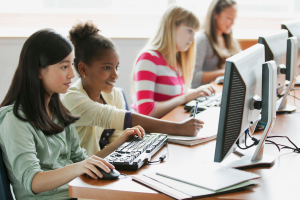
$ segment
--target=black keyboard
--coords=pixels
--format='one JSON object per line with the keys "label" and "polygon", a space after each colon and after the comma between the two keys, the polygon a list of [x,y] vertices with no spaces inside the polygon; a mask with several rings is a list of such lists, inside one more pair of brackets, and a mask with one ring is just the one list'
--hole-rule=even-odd
{"label": "black keyboard", "polygon": [[132,141],[126,142],[105,158],[105,160],[114,165],[116,169],[132,170],[136,170],[145,164],[150,160],[153,155],[167,143],[167,134],[150,133],[152,134],[147,134],[140,140],[136,135]]}
{"label": "black keyboard", "polygon": [[222,93],[215,93],[215,94],[210,96],[206,96],[200,97],[195,100],[193,100],[185,104],[184,108],[186,111],[190,111],[195,107],[197,100],[198,102],[198,106],[204,106],[208,108],[211,107],[219,107],[221,103]]}

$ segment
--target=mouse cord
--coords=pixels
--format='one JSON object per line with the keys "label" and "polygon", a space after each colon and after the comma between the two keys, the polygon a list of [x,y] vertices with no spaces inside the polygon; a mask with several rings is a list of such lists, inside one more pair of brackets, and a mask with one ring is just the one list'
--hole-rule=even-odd
{"label": "mouse cord", "polygon": [[167,151],[168,152],[158,158],[160,159],[156,161],[148,161],[147,164],[158,164],[164,161],[165,161],[166,157],[170,158],[169,157],[169,154],[168,143],[166,143]]}
{"label": "mouse cord", "polygon": [[122,179],[124,179],[128,177],[127,174],[123,173],[120,173],[120,176],[117,178]]}

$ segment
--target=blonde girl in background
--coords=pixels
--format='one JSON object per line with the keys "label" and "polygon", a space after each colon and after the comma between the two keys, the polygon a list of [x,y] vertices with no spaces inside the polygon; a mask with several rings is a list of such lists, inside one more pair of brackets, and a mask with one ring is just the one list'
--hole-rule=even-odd
{"label": "blonde girl in background", "polygon": [[134,102],[132,106],[137,112],[146,115],[156,117],[162,117],[176,107],[204,95],[209,95],[215,92],[214,86],[210,85],[202,86],[196,89],[190,89],[194,68],[195,53],[194,34],[200,27],[199,19],[190,11],[182,7],[175,5],[171,5],[165,12],[161,20],[158,28],[154,36],[148,43],[138,56],[133,69],[133,80]]}

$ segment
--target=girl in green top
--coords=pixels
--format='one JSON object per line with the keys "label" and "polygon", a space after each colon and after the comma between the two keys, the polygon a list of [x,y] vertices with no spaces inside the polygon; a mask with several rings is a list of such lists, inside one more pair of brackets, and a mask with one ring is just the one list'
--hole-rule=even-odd
{"label": "girl in green top", "polygon": [[86,152],[79,144],[79,137],[73,125],[73,123],[80,118],[71,114],[62,104],[59,98],[59,93],[65,93],[68,89],[74,74],[72,67],[74,57],[73,52],[73,46],[69,40],[52,30],[48,29],[44,29],[36,32],[26,40],[21,52],[19,63],[8,92],[0,106],[0,143],[3,159],[7,169],[9,178],[13,187],[14,193],[17,199],[71,199],[68,195],[68,187],[67,183],[76,177],[86,174],[95,179],[102,176],[95,166],[102,168],[106,173],[115,167],[101,158],[106,156],[123,143],[130,137],[134,135],[141,137],[144,135],[144,130],[139,126],[126,130],[110,147],[98,152],[94,155],[90,157],[86,156]]}

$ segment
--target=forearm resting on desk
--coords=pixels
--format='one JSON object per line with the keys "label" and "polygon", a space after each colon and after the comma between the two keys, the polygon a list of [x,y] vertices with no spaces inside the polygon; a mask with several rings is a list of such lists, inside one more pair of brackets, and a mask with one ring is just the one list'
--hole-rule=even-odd
{"label": "forearm resting on desk", "polygon": [[224,75],[225,71],[225,69],[218,69],[220,70],[211,71],[203,72],[202,83],[202,84],[206,84],[211,82],[215,80],[217,77],[222,76]]}
{"label": "forearm resting on desk", "polygon": [[31,189],[33,193],[39,193],[55,189],[69,182],[78,176],[86,174],[95,179],[102,178],[103,176],[96,167],[102,168],[106,173],[110,173],[110,169],[114,169],[114,166],[109,163],[96,155],[93,155],[88,158],[80,162],[75,163],[58,169],[47,171],[40,172],[36,173],[32,180],[31,185]]}
{"label": "forearm resting on desk", "polygon": [[140,125],[144,128],[145,132],[149,133],[153,132],[158,133],[163,133],[173,135],[193,136],[197,134],[198,132],[202,127],[203,122],[197,119],[193,119],[189,118],[184,121],[180,122],[174,122],[162,120],[150,117],[143,115],[133,113],[132,116],[132,126]]}
{"label": "forearm resting on desk", "polygon": [[76,174],[78,163],[75,163],[59,169],[49,171],[39,172],[33,177],[31,185],[32,192],[36,194],[39,193],[55,189],[69,182],[80,175],[81,174]]}
{"label": "forearm resting on desk", "polygon": [[182,96],[178,96],[166,101],[164,101],[156,102],[157,106],[155,111],[152,116],[153,117],[160,117],[165,115],[178,106],[184,104],[186,102],[185,97],[184,95],[180,95]]}

